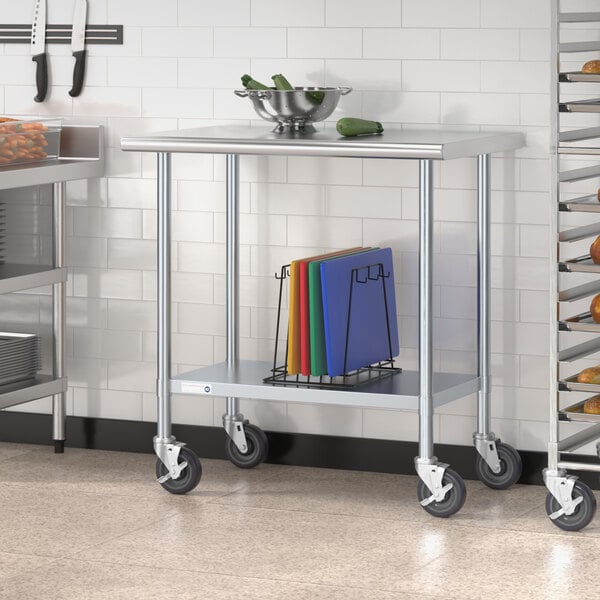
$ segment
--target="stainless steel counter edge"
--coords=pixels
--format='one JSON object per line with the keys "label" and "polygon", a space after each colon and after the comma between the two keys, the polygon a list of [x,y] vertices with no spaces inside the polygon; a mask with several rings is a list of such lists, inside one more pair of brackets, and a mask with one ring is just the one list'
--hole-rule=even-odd
{"label": "stainless steel counter edge", "polygon": [[61,137],[60,157],[55,160],[43,162],[18,165],[0,168],[0,190],[41,185],[65,181],[103,177],[105,170],[104,139],[104,130],[102,126],[65,125],[62,130]]}
{"label": "stainless steel counter edge", "polygon": [[[266,155],[279,153],[284,155],[372,158],[423,159],[446,160],[514,150],[524,146],[525,138],[521,132],[499,133],[494,132],[472,133],[472,137],[455,140],[443,140],[444,136],[448,136],[452,131],[427,131],[427,137],[434,137],[438,133],[442,141],[430,142],[396,141],[397,136],[371,136],[367,137],[318,139],[307,137],[260,138],[261,130],[257,130],[257,138],[226,137],[227,133],[233,130],[223,126],[223,137],[202,137],[203,129],[182,130],[179,135],[160,134],[137,137],[124,137],[120,142],[123,151],[186,153],[240,154]],[[416,133],[408,129],[404,134],[409,138]],[[213,131],[217,128],[206,128],[206,132]],[[233,131],[241,131],[237,126]]]}

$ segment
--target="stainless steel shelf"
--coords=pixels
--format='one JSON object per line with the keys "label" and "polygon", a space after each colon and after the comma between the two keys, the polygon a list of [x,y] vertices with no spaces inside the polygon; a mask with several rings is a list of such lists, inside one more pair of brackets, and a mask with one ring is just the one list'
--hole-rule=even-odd
{"label": "stainless steel shelf", "polygon": [[559,155],[596,155],[600,154],[600,148],[595,148],[587,146],[559,146],[557,150]]}
{"label": "stainless steel shelf", "polygon": [[561,72],[559,75],[559,81],[563,83],[588,82],[595,83],[600,81],[600,74],[585,73],[580,71],[575,72]]}
{"label": "stainless steel shelf", "polygon": [[560,291],[558,298],[560,302],[570,302],[582,299],[595,294],[600,293],[600,281],[592,281],[584,284]]}
{"label": "stainless steel shelf", "polygon": [[559,22],[564,23],[577,23],[596,22],[600,22],[600,12],[565,12],[559,14]]}
{"label": "stainless steel shelf", "polygon": [[7,264],[0,264],[0,294],[9,293],[35,288],[66,281],[67,277],[67,269],[41,265],[26,265],[9,263]]}
{"label": "stainless steel shelf", "polygon": [[559,417],[561,421],[567,421],[591,423],[600,423],[600,415],[587,414],[583,412],[585,400],[560,410],[559,411]]}
{"label": "stainless steel shelf", "polygon": [[62,127],[60,146],[60,154],[58,159],[42,162],[0,167],[0,189],[10,189],[55,183],[65,181],[103,177],[105,168],[103,130],[100,126],[67,126]]}
{"label": "stainless steel shelf", "polygon": [[560,53],[564,53],[591,52],[600,50],[600,41],[585,41],[583,42],[566,42],[558,44],[558,50]]}
{"label": "stainless steel shelf", "polygon": [[573,331],[595,333],[600,334],[600,325],[594,321],[589,311],[559,321],[559,330],[564,331]]}
{"label": "stainless steel shelf", "polygon": [[597,177],[600,177],[600,166],[593,166],[591,167],[587,167],[575,169],[567,171],[563,171],[558,174],[560,182],[574,182]]}
{"label": "stainless steel shelf", "polygon": [[573,242],[578,241],[595,236],[600,235],[600,222],[596,223],[593,223],[583,226],[564,230],[559,233],[558,237],[560,242]]}
{"label": "stainless steel shelf", "polygon": [[67,378],[56,379],[50,376],[39,375],[35,378],[3,386],[0,386],[0,409],[18,405],[24,403],[41,398],[65,392],[67,389]]}
{"label": "stainless steel shelf", "polygon": [[596,394],[600,393],[600,384],[580,383],[577,380],[578,376],[577,374],[568,378],[560,380],[559,385],[561,391],[570,391],[585,392],[589,393]]}
{"label": "stainless steel shelf", "polygon": [[559,271],[564,272],[572,272],[595,273],[600,274],[600,264],[594,263],[589,254],[582,256],[576,258],[559,262]]}
{"label": "stainless steel shelf", "polygon": [[600,201],[598,198],[597,194],[592,194],[569,200],[563,200],[559,202],[559,210],[566,212],[583,212],[600,213]]}
{"label": "stainless steel shelf", "polygon": [[[589,443],[593,442],[600,438],[600,419],[595,419],[597,420],[585,421],[595,423],[594,425],[572,435],[559,441],[558,447],[559,453],[572,453]],[[586,416],[595,416],[600,417],[600,415],[587,415],[583,413]],[[583,411],[583,403],[582,404],[581,411]]]}
{"label": "stainless steel shelf", "polygon": [[[558,138],[561,143],[587,140],[591,139],[600,138],[600,127],[589,127],[587,128],[568,130],[560,132]],[[598,75],[599,79],[600,75]]]}
{"label": "stainless steel shelf", "polygon": [[600,352],[600,338],[595,338],[576,345],[559,351],[558,354],[558,362],[572,362],[593,354]]}
{"label": "stainless steel shelf", "polygon": [[600,112],[600,98],[594,98],[594,99],[565,102],[559,104],[559,112],[585,113],[596,113]]}
{"label": "stainless steel shelf", "polygon": [[[315,389],[302,386],[283,386],[263,383],[262,379],[270,374],[272,363],[257,361],[240,361],[239,367],[230,372],[225,362],[174,377],[171,382],[171,392],[181,394],[240,397],[277,401],[358,406],[363,407],[416,410],[418,408],[419,378],[418,372],[404,371],[393,376],[345,390],[331,389]],[[439,406],[479,391],[479,378],[475,375],[436,373],[434,377],[434,405]]]}

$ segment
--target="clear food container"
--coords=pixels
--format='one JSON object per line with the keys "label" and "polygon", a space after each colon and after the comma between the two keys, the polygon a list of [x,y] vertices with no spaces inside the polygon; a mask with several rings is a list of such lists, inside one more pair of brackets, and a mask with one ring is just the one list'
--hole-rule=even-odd
{"label": "clear food container", "polygon": [[61,121],[53,119],[19,120],[4,117],[0,117],[0,167],[17,164],[50,160],[57,158],[59,154],[61,129]]}

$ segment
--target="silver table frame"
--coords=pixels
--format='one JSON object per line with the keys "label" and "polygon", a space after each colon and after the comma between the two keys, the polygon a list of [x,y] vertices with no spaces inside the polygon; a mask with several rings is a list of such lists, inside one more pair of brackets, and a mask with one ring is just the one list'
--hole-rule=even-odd
{"label": "silver table frame", "polygon": [[[447,465],[440,463],[434,455],[433,418],[435,406],[478,391],[477,430],[474,434],[475,447],[495,473],[500,469],[495,436],[491,430],[490,397],[491,382],[490,356],[490,153],[517,149],[525,143],[520,133],[495,134],[435,131],[416,132],[396,130],[381,136],[345,139],[330,131],[292,138],[248,127],[217,127],[157,134],[140,138],[122,138],[122,149],[157,153],[158,253],[158,374],[157,397],[158,406],[157,435],[154,441],[157,455],[170,470],[174,469],[165,456],[180,445],[171,433],[170,401],[172,392],[227,396],[226,412],[223,418],[225,430],[243,453],[246,443],[238,396],[281,400],[400,408],[419,407],[419,455],[415,460],[416,471],[430,490],[442,490],[441,482]],[[418,392],[400,393],[391,389],[389,401],[383,395],[376,401],[368,388],[357,392],[287,388],[247,383],[244,362],[239,360],[239,155],[244,154],[278,154],[295,155],[410,159],[419,161],[419,357]],[[227,245],[226,291],[227,351],[225,364],[172,378],[170,354],[171,311],[170,307],[171,189],[171,156],[172,152],[226,153]],[[477,156],[478,238],[478,373],[471,380],[454,385],[455,393],[434,392],[432,283],[433,251],[433,182],[434,160]],[[445,492],[434,492],[433,500],[443,500]],[[405,402],[418,399],[417,406]],[[406,377],[404,373],[391,379]]]}
{"label": "silver table frame", "polygon": [[34,163],[12,165],[0,168],[0,191],[35,186],[52,185],[52,205],[53,263],[51,267],[39,265],[0,265],[0,294],[22,291],[52,284],[52,317],[53,349],[52,353],[53,375],[38,375],[32,379],[3,386],[0,390],[0,410],[52,395],[54,452],[63,453],[66,435],[66,405],[67,381],[65,365],[66,299],[67,270],[65,260],[65,221],[66,181],[103,177],[105,170],[104,143],[104,130],[102,126],[66,125],[62,127],[59,156],[55,159]]}

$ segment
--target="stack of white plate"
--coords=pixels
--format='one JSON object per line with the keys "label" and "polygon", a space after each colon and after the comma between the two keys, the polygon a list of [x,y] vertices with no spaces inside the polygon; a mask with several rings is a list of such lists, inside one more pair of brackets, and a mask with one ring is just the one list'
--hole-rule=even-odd
{"label": "stack of white plate", "polygon": [[41,361],[39,337],[35,334],[21,333],[14,333],[0,332],[0,385],[4,385],[10,383],[35,377],[37,371],[39,370]]}

